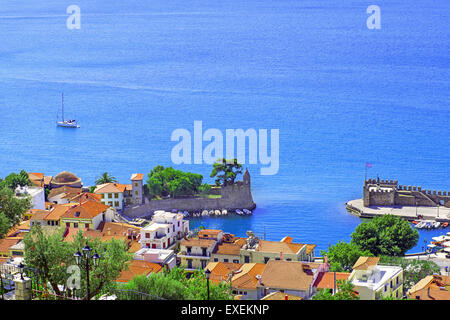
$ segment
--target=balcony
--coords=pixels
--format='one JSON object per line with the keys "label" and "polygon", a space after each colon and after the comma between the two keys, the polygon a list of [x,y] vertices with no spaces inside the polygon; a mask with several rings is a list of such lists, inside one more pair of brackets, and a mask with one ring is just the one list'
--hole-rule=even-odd
{"label": "balcony", "polygon": [[185,251],[182,251],[176,255],[181,258],[188,258],[203,259],[208,260],[211,258],[211,254],[208,252],[205,254],[194,253]]}

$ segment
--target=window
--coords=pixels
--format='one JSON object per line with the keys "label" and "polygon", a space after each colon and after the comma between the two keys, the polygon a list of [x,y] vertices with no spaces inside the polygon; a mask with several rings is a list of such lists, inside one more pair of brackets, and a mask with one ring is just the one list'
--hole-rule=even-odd
{"label": "window", "polygon": [[398,286],[399,282],[399,277],[397,277],[396,279],[396,283]]}
{"label": "window", "polygon": [[245,263],[249,263],[250,261],[249,256],[244,256],[244,261]]}
{"label": "window", "polygon": [[112,198],[112,194],[110,192],[108,195],[108,198]]}
{"label": "window", "polygon": [[390,288],[393,288],[393,281],[391,279],[390,284]]}
{"label": "window", "polygon": [[85,228],[89,228],[89,223],[86,223],[85,226]]}
{"label": "window", "polygon": [[104,199],[104,194],[101,194],[101,199]]}
{"label": "window", "polygon": [[239,260],[233,260],[233,263],[239,263]]}
{"label": "window", "polygon": [[70,227],[70,223],[68,222],[66,222],[66,227]]}
{"label": "window", "polygon": [[293,259],[290,258],[286,259],[286,261],[293,261],[291,260]]}
{"label": "window", "polygon": [[228,259],[224,259],[224,262],[227,263],[230,261]]}
{"label": "window", "polygon": [[78,228],[78,223],[74,223],[74,228]]}
{"label": "window", "polygon": [[270,259],[269,257],[264,257],[264,263],[267,264]]}
{"label": "window", "polygon": [[139,192],[137,191],[135,191],[135,195],[139,195]]}
{"label": "window", "polygon": [[114,196],[115,198],[119,198],[119,194],[117,193],[115,193]]}
{"label": "window", "polygon": [[145,236],[146,238],[150,238],[150,233],[146,233]]}
{"label": "window", "polygon": [[388,284],[385,284],[384,290],[386,293],[388,285]]}
{"label": "window", "polygon": [[214,258],[214,262],[218,262],[218,258]]}
{"label": "window", "polygon": [[115,204],[116,207],[119,207],[119,201],[116,201]]}
{"label": "window", "polygon": [[135,183],[135,187],[138,187],[138,183]]}
{"label": "window", "polygon": [[111,202],[110,200],[108,203],[109,206],[112,206],[113,204],[112,200]]}

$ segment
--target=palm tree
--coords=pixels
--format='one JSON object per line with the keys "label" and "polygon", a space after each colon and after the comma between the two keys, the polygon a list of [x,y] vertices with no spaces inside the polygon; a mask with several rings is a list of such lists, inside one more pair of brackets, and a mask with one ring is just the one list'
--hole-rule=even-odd
{"label": "palm tree", "polygon": [[97,178],[96,183],[95,181],[96,185],[98,185],[108,183],[117,182],[117,179],[115,177],[111,176],[106,172],[101,175],[101,176]]}

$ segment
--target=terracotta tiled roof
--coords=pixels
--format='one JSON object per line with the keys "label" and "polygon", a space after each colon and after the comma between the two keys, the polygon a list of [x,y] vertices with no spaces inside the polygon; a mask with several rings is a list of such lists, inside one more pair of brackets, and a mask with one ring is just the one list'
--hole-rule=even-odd
{"label": "terracotta tiled roof", "polygon": [[422,300],[450,300],[450,276],[438,275],[430,275],[422,279],[411,288],[407,293],[408,297],[416,300],[418,296]]}
{"label": "terracotta tiled roof", "polygon": [[369,267],[377,265],[377,264],[380,259],[379,257],[359,257],[358,259],[352,268],[352,269],[357,270],[367,270]]}
{"label": "terracotta tiled roof", "polygon": [[44,174],[42,173],[33,173],[29,172],[28,175],[28,177],[32,184],[39,187],[43,187],[44,181]]}
{"label": "terracotta tiled roof", "polygon": [[261,279],[263,286],[275,289],[298,290],[308,290],[313,280],[313,273],[305,271],[302,262],[269,260],[265,268]]}
{"label": "terracotta tiled roof", "polygon": [[134,175],[133,173],[130,180],[133,181],[139,180],[143,180],[143,174],[139,173],[135,173]]}
{"label": "terracotta tiled roof", "polygon": [[222,230],[210,229],[202,229],[204,230],[200,230],[198,234],[200,236],[206,235],[209,236],[214,236],[216,237],[219,233],[223,232]]}
{"label": "terracotta tiled roof", "polygon": [[185,246],[194,247],[209,247],[214,245],[215,243],[215,241],[214,240],[202,239],[192,238],[194,239],[184,239],[181,241],[181,245]]}
{"label": "terracotta tiled roof", "polygon": [[239,289],[246,289],[255,290],[258,285],[258,280],[255,276],[262,276],[266,267],[266,264],[258,263],[245,263],[239,270],[240,272],[235,274],[232,279],[232,287]]}
{"label": "terracotta tiled roof", "polygon": [[25,231],[31,230],[30,229],[30,220],[26,220],[21,222],[9,230],[7,234],[5,235],[8,237],[18,237],[22,238],[24,236],[20,235]]}
{"label": "terracotta tiled roof", "polygon": [[281,291],[275,291],[277,292],[273,292],[260,299],[263,300],[303,300],[303,298],[301,297],[288,294],[280,292]]}
{"label": "terracotta tiled roof", "polygon": [[230,272],[239,270],[243,264],[235,263],[215,262],[211,262],[205,267],[205,271],[207,269],[211,271],[210,280],[214,283],[218,283],[222,281],[228,281]]}
{"label": "terracotta tiled roof", "polygon": [[48,212],[50,211],[44,210],[36,209],[33,209],[29,210],[29,212],[31,215],[30,220],[44,220],[45,216],[50,213]]}
{"label": "terracotta tiled roof", "polygon": [[138,275],[147,275],[153,272],[154,273],[160,272],[162,270],[162,266],[158,265],[158,264],[145,261],[137,260],[131,260],[128,264],[128,268],[127,270],[123,270],[119,278],[115,281],[120,282],[128,282],[133,278]]}
{"label": "terracotta tiled roof", "polygon": [[18,243],[20,240],[21,239],[13,238],[5,238],[0,240],[0,251],[1,253],[5,253],[8,252],[9,248],[14,245]]}
{"label": "terracotta tiled roof", "polygon": [[101,202],[101,195],[93,193],[89,193],[85,192],[76,195],[70,199],[70,202],[79,202],[81,197],[82,202],[89,200],[100,202]]}
{"label": "terracotta tiled roof", "polygon": [[[320,272],[317,277],[313,285],[315,287],[319,289],[333,289],[334,287],[334,272]],[[336,285],[338,280],[344,281],[347,280],[350,275],[350,273],[340,272],[336,272]]]}
{"label": "terracotta tiled roof", "polygon": [[98,202],[94,201],[87,201],[79,205],[72,207],[63,214],[60,218],[72,218],[87,219],[91,219],[104,212],[109,208],[108,206]]}
{"label": "terracotta tiled roof", "polygon": [[242,246],[234,243],[223,243],[219,245],[218,244],[216,252],[216,254],[227,255],[235,255],[239,256],[240,254],[240,250]]}
{"label": "terracotta tiled roof", "polygon": [[45,220],[55,221],[59,221],[62,215],[66,213],[71,207],[77,205],[73,203],[68,203],[70,204],[66,204],[60,205],[54,204],[52,209],[49,212],[44,219]]}
{"label": "terracotta tiled roof", "polygon": [[281,242],[272,241],[260,240],[259,244],[257,248],[257,251],[263,252],[280,253],[280,252],[290,254],[296,254],[302,247],[303,249],[304,244],[291,243]]}
{"label": "terracotta tiled roof", "polygon": [[49,193],[47,198],[50,199],[54,197],[63,193],[67,194],[65,195],[66,197],[70,195],[74,196],[81,192],[81,188],[74,188],[66,186],[62,186],[62,187],[51,189]]}
{"label": "terracotta tiled roof", "polygon": [[316,245],[314,244],[307,244],[306,247],[307,245],[306,250],[306,254],[310,254],[312,251],[312,250],[316,248]]}
{"label": "terracotta tiled roof", "polygon": [[125,191],[126,185],[121,184],[117,183],[105,183],[107,184],[102,184],[97,186],[94,192],[95,193],[101,194],[104,193],[122,193]]}

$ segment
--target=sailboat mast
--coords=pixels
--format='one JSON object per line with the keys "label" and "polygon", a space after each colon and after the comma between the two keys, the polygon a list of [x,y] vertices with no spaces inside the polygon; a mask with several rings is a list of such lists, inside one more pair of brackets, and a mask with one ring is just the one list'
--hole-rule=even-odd
{"label": "sailboat mast", "polygon": [[62,92],[62,120],[64,123],[64,97]]}

